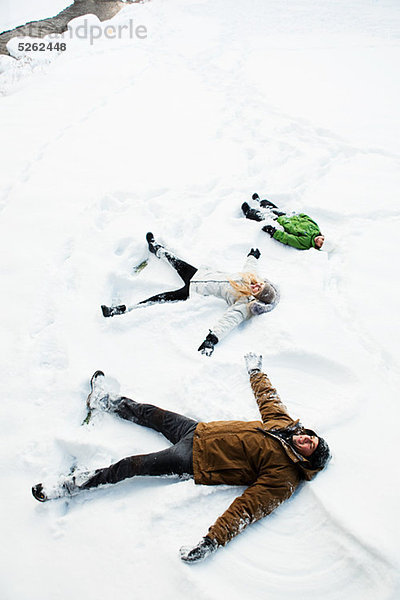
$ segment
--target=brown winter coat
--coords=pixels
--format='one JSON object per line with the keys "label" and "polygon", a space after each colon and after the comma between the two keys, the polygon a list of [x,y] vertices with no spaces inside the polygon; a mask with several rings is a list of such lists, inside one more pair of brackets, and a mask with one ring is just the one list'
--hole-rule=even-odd
{"label": "brown winter coat", "polygon": [[239,533],[249,524],[269,514],[281,503],[292,495],[302,479],[310,480],[319,471],[312,469],[310,463],[281,439],[274,435],[273,430],[299,425],[288,414],[277,393],[264,373],[255,373],[249,378],[263,421],[223,421],[200,423],[195,430],[193,446],[194,483],[208,485],[226,484],[233,485],[248,485],[246,489],[217,520],[209,529],[207,536],[216,541],[219,545],[223,545]]}

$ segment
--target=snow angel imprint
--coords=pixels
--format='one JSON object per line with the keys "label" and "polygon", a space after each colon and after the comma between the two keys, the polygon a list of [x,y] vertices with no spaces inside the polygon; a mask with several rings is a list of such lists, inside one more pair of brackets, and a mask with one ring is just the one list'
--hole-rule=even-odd
{"label": "snow angel imprint", "polygon": [[291,418],[268,377],[262,370],[262,356],[251,352],[245,355],[246,368],[262,420],[248,421],[231,420],[227,421],[199,422],[180,414],[165,410],[151,404],[139,403],[109,390],[103,372],[97,370],[91,378],[91,390],[86,402],[89,411],[105,411],[142,426],[150,428],[164,435],[173,445],[158,452],[129,456],[109,466],[89,472],[82,469],[61,477],[55,485],[39,483],[32,487],[32,495],[40,502],[77,494],[84,491],[138,476],[190,476],[197,485],[229,485],[246,487],[209,529],[197,546],[180,549],[182,561],[193,562],[203,559],[241,533],[246,526],[268,515],[291,496],[302,482],[311,480],[328,464],[330,452],[327,442],[313,430],[304,428],[299,421]]}
{"label": "snow angel imprint", "polygon": [[241,207],[246,218],[251,220],[260,221],[270,219],[281,225],[281,231],[277,226],[269,224],[263,227],[262,230],[267,233],[274,239],[284,244],[300,250],[306,250],[313,248],[320,251],[325,241],[325,237],[321,232],[317,223],[307,215],[303,213],[293,213],[289,215],[282,211],[273,203],[267,199],[260,200],[259,194],[255,193],[252,196],[252,200],[256,203],[256,207],[252,207],[245,201]]}
{"label": "snow angel imprint", "polygon": [[242,322],[254,316],[269,312],[274,309],[279,300],[279,292],[276,286],[265,278],[261,278],[257,272],[257,261],[260,256],[260,250],[251,248],[243,268],[243,272],[230,275],[222,272],[214,271],[209,267],[203,266],[198,269],[178,258],[170,251],[155,241],[153,234],[149,232],[146,236],[149,249],[157,258],[166,260],[176,271],[183,281],[183,287],[176,290],[161,293],[128,307],[126,305],[112,306],[101,305],[104,318],[122,314],[143,306],[152,304],[185,300],[194,293],[206,296],[211,295],[223,299],[229,306],[222,317],[215,323],[198,349],[203,354],[210,356],[213,352],[215,345],[228,334],[231,330]]}

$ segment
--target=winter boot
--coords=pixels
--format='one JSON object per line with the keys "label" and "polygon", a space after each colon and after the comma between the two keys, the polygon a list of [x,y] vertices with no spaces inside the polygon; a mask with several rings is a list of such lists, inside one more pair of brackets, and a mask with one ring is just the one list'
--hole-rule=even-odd
{"label": "winter boot", "polygon": [[155,241],[154,236],[152,232],[148,232],[146,235],[146,239],[148,243],[148,245],[149,251],[159,258],[158,252],[163,246]]}
{"label": "winter boot", "polygon": [[91,412],[95,410],[112,411],[118,403],[120,399],[119,396],[107,389],[104,372],[98,370],[91,376],[90,385],[91,390],[87,398],[86,403],[87,409]]}
{"label": "winter boot", "polygon": [[244,202],[241,207],[242,210],[246,218],[251,220],[260,221],[264,220],[264,216],[263,216],[262,212],[254,208],[251,208],[249,204],[246,202]]}
{"label": "winter boot", "polygon": [[109,307],[105,305],[101,305],[101,309],[104,317],[111,317],[117,315],[122,314],[126,312],[126,306],[124,305],[113,306]]}
{"label": "winter boot", "polygon": [[114,410],[121,400],[121,397],[116,388],[113,389],[112,380],[106,381],[104,372],[98,370],[91,376],[90,385],[91,390],[86,400],[86,404],[88,411],[100,410],[108,412]]}
{"label": "winter boot", "polygon": [[[62,477],[54,486],[44,486],[41,482],[32,487],[32,494],[37,501],[41,502],[46,502],[46,501],[63,497],[75,495],[79,492],[79,487],[76,480],[77,479],[75,475],[69,475],[71,476]],[[82,484],[88,478],[88,474],[84,473],[78,478],[82,480]]]}
{"label": "winter boot", "polygon": [[275,208],[276,210],[277,206],[276,205],[267,199],[264,199],[260,201],[260,206],[263,206],[261,207],[270,209]]}
{"label": "winter boot", "polygon": [[41,502],[45,502],[49,499],[45,493],[44,490],[42,483],[39,483],[32,487],[32,493],[35,498],[36,499]]}
{"label": "winter boot", "polygon": [[277,206],[270,201],[266,199],[261,200],[259,195],[258,193],[254,193],[252,196],[252,199],[260,204],[261,207],[266,208],[277,208]]}

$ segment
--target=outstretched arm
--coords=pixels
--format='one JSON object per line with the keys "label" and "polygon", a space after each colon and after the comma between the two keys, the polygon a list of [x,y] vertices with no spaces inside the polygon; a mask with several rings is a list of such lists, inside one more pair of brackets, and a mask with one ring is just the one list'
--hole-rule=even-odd
{"label": "outstretched arm", "polygon": [[224,338],[236,327],[248,318],[248,311],[247,304],[243,303],[235,303],[228,308],[224,313],[222,317],[215,323],[211,330],[217,337],[219,341]]}
{"label": "outstretched arm", "polygon": [[205,339],[198,349],[203,354],[207,356],[211,356],[215,345],[233,329],[248,317],[246,305],[242,303],[240,304],[235,304],[229,307],[221,318],[214,325]]}
{"label": "outstretched arm", "polygon": [[246,260],[243,266],[243,272],[245,273],[249,272],[258,275],[258,259],[260,258],[261,254],[258,248],[252,248],[246,258]]}
{"label": "outstretched arm", "polygon": [[[273,473],[262,476],[252,485],[247,488],[242,495],[235,499],[229,507],[216,521],[209,529],[207,536],[219,545],[224,545],[228,542],[250,524],[260,519],[269,514],[285,500],[290,497],[296,488],[298,482],[291,472],[287,474],[287,479],[281,469],[277,478]],[[286,478],[288,483],[282,483]]]}
{"label": "outstretched arm", "polygon": [[262,355],[258,355],[254,353],[249,353],[244,356],[247,370],[250,376],[250,383],[262,417],[262,421],[266,424],[271,421],[278,422],[272,424],[278,427],[285,427],[293,425],[295,422],[288,414],[286,408],[282,402],[276,390],[272,385],[267,375],[261,371],[262,367]]}
{"label": "outstretched arm", "polygon": [[200,541],[198,545],[191,549],[183,547],[180,551],[181,559],[187,562],[195,562],[203,559],[216,550],[219,546],[223,546],[250,524],[269,514],[293,494],[298,484],[298,479],[288,470],[285,484],[285,473],[280,469],[278,480],[282,483],[278,483],[276,476],[270,474],[262,476],[252,485],[247,488],[241,496],[235,499],[229,507],[216,521],[209,529],[207,535]]}

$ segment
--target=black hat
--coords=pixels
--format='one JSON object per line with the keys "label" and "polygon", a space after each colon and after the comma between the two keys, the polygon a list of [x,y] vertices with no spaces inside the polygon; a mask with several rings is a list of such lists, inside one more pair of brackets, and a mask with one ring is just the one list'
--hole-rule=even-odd
{"label": "black hat", "polygon": [[306,429],[305,432],[309,435],[318,437],[319,441],[317,448],[314,451],[308,458],[308,460],[311,464],[313,469],[320,469],[324,468],[326,464],[331,457],[330,449],[327,443],[323,438],[319,436],[312,430]]}

